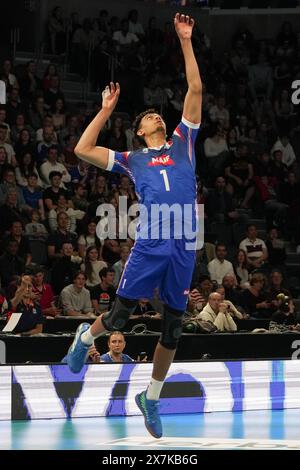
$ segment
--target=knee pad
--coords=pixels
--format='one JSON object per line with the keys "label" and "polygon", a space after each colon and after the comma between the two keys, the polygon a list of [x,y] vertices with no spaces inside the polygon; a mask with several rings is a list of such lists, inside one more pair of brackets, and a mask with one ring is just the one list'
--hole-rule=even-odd
{"label": "knee pad", "polygon": [[109,331],[115,331],[122,330],[125,326],[130,316],[134,311],[139,300],[133,300],[127,299],[123,297],[117,296],[113,306],[110,311],[103,314],[102,318],[102,322],[105,328]]}
{"label": "knee pad", "polygon": [[170,306],[165,306],[164,311],[162,323],[162,333],[159,341],[161,345],[168,349],[172,350],[177,348],[178,342],[182,334],[182,325],[183,311],[176,310],[169,307]]}

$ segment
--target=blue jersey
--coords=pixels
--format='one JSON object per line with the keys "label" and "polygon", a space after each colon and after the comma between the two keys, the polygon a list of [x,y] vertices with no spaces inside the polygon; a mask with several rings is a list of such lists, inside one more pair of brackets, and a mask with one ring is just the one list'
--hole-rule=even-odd
{"label": "blue jersey", "polygon": [[126,174],[135,184],[135,190],[138,196],[140,205],[140,220],[137,230],[137,238],[157,239],[164,238],[183,238],[191,239],[195,237],[197,227],[196,220],[196,196],[195,157],[194,144],[200,125],[191,123],[183,118],[175,130],[170,141],[160,148],[145,148],[130,152],[119,152],[109,151],[109,159],[107,170]]}

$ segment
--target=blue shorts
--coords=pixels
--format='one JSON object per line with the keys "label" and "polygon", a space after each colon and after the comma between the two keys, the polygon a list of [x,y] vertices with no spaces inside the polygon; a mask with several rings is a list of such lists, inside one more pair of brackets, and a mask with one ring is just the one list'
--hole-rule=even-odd
{"label": "blue shorts", "polygon": [[123,297],[131,299],[149,298],[153,298],[154,290],[158,288],[161,300],[170,307],[179,310],[185,310],[186,306],[195,263],[195,250],[187,250],[186,245],[187,241],[183,239],[155,240],[150,240],[138,239],[135,244],[128,259],[118,287],[117,294]]}

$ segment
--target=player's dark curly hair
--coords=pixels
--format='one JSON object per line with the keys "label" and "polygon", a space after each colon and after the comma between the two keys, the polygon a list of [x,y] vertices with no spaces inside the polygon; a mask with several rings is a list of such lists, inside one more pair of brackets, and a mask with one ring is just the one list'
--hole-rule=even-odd
{"label": "player's dark curly hair", "polygon": [[140,127],[141,120],[148,114],[152,114],[157,112],[156,111],[154,108],[150,108],[142,112],[138,115],[133,123],[133,129],[135,136],[139,137],[139,138],[141,137],[137,136],[137,133]]}

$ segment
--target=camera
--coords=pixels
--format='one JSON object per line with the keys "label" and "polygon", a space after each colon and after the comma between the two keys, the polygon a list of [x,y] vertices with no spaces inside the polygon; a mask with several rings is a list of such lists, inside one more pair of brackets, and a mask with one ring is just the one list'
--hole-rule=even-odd
{"label": "camera", "polygon": [[289,297],[282,293],[279,293],[276,298],[279,302],[279,310],[283,313],[289,313],[290,309],[289,304]]}

